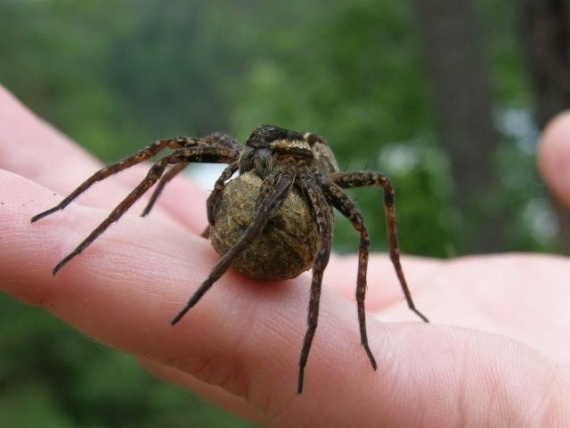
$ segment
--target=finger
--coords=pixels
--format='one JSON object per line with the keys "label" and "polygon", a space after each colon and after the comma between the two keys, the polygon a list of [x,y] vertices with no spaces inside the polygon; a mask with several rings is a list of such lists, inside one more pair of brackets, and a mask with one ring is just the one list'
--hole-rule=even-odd
{"label": "finger", "polygon": [[93,158],[58,131],[32,113],[4,88],[0,86],[0,167],[21,175],[57,191],[66,192],[70,190],[68,182],[74,183],[85,178],[86,172],[97,169],[99,165]]}
{"label": "finger", "polygon": [[[405,272],[412,290],[412,296],[418,308],[434,323],[471,328],[503,335],[527,344],[556,360],[566,363],[570,362],[570,349],[559,339],[570,333],[570,320],[568,316],[568,303],[570,299],[570,289],[567,285],[567,279],[570,272],[570,261],[563,257],[526,254],[503,254],[492,256],[470,256],[445,261],[408,257],[404,259]],[[389,263],[380,255],[376,255],[370,264],[367,311],[385,322],[419,321],[406,305],[398,283]],[[354,268],[356,261],[354,256],[343,256],[340,260],[334,259],[327,269],[326,278],[333,283],[333,290],[354,301]]]}
{"label": "finger", "polygon": [[223,389],[200,381],[187,373],[169,366],[164,365],[148,359],[143,358],[139,358],[139,362],[154,376],[165,382],[175,384],[185,389],[192,391],[211,402],[240,417],[256,423],[262,426],[268,426],[268,421],[266,417],[258,412],[243,398],[229,393]]}
{"label": "finger", "polygon": [[566,206],[570,206],[570,112],[565,112],[554,118],[545,129],[539,143],[538,150],[538,165],[540,173],[553,194]]}
{"label": "finger", "polygon": [[[446,425],[456,425],[466,420],[484,420],[483,425],[497,425],[522,407],[523,420],[533,423],[538,416],[536,403],[544,403],[544,383],[552,384],[554,366],[526,347],[499,337],[491,340],[486,334],[420,324],[383,325],[369,318],[369,338],[379,363],[378,372],[374,373],[360,348],[353,305],[325,289],[322,297],[319,327],[308,363],[303,396],[295,395],[297,354],[304,334],[309,281],[307,276],[280,283],[256,284],[229,271],[176,327],[170,327],[169,320],[208,274],[217,258],[205,240],[181,232],[175,227],[130,216],[107,233],[55,277],[48,275],[54,257],[58,259],[79,236],[62,221],[54,219],[32,227],[26,219],[31,215],[29,203],[44,200],[46,195],[36,186],[20,177],[0,171],[0,180],[8,185],[0,189],[0,223],[4,232],[0,243],[0,283],[5,290],[27,302],[40,305],[90,336],[110,345],[190,374],[200,380],[242,397],[277,426],[349,426],[376,421],[389,425],[441,426],[441,414],[448,416]],[[89,223],[100,214],[99,210],[76,206],[65,215],[79,224]],[[484,394],[490,386],[496,392],[492,397]],[[11,191],[20,196],[16,203]],[[438,405],[433,407],[434,390]]]}
{"label": "finger", "polygon": [[[568,303],[570,299],[570,290],[567,279],[570,272],[570,260],[566,257],[532,254],[502,254],[493,256],[471,256],[453,259],[446,262],[444,267],[426,280],[421,296],[422,307],[429,316],[432,322],[470,328],[502,335],[525,343],[553,359],[570,364],[570,348],[559,338],[567,336],[570,332],[570,318],[568,314]],[[389,307],[381,315],[382,319],[395,320],[402,319],[401,313],[405,308]]]}
{"label": "finger", "polygon": [[[4,88],[0,86],[0,168],[15,172],[59,193],[46,205],[38,206],[36,214],[59,203],[62,195],[68,194],[102,166],[99,162],[57,130],[36,116]],[[152,215],[160,216],[161,209],[174,219],[197,233],[201,232],[207,224],[205,210],[206,192],[186,179],[177,176],[167,187]],[[78,198],[77,202],[86,205],[111,209],[145,177],[148,166],[139,165],[93,186]],[[144,207],[144,202],[132,208],[138,215]]]}

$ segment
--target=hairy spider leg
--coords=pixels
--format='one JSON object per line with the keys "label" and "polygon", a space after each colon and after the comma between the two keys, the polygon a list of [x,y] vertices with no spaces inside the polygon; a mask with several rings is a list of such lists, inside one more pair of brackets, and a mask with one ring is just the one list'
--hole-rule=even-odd
{"label": "hairy spider leg", "polygon": [[164,188],[175,176],[186,168],[189,164],[189,162],[182,162],[174,165],[165,172],[160,179],[148,202],[146,206],[141,214],[141,218],[147,216],[150,212],[155,204],[156,201],[161,194]]}
{"label": "hairy spider leg", "polygon": [[219,200],[222,195],[225,188],[225,184],[239,168],[239,161],[236,161],[223,170],[220,176],[216,181],[213,189],[206,203],[207,211],[208,224],[200,236],[206,239],[209,239],[210,233],[210,226],[215,224],[214,220],[215,214]]}
{"label": "hairy spider leg", "polygon": [[362,171],[364,172],[337,172],[329,175],[330,179],[342,188],[369,187],[382,187],[384,194],[383,202],[387,226],[390,254],[390,258],[394,267],[409,308],[420,318],[425,322],[429,322],[428,318],[419,311],[415,306],[401,266],[399,246],[397,236],[397,229],[394,206],[394,189],[389,179],[383,174],[375,172]]}
{"label": "hairy spider leg", "polygon": [[364,222],[362,214],[358,208],[350,198],[340,187],[333,182],[327,182],[323,184],[324,193],[328,202],[350,221],[354,228],[360,235],[360,240],[358,256],[358,270],[357,277],[356,298],[361,339],[361,343],[364,348],[374,370],[377,370],[377,364],[369,346],[366,327],[365,306],[365,296],[367,288],[367,270],[369,257],[370,243],[369,234]]}
{"label": "hairy spider leg", "polygon": [[94,184],[107,178],[130,167],[150,159],[163,150],[168,148],[174,150],[199,144],[199,140],[183,137],[172,139],[167,139],[155,141],[136,153],[117,162],[101,169],[86,180],[78,187],[57,205],[31,218],[31,223],[35,222],[59,210],[63,210],[70,203]]}
{"label": "hairy spider leg", "polygon": [[[83,251],[113,223],[117,221],[145,192],[157,182],[164,172],[167,166],[171,164],[177,164],[182,162],[203,161],[212,162],[217,160],[221,149],[208,146],[192,146],[188,148],[181,148],[176,150],[169,155],[161,159],[152,166],[143,181],[125,198],[113,210],[105,220],[101,223],[69,254],[56,265],[51,273],[55,274],[72,259]],[[88,179],[86,183],[91,183]],[[81,191],[84,191],[88,186]]]}
{"label": "hairy spider leg", "polygon": [[283,173],[269,175],[264,181],[260,189],[260,198],[251,223],[245,230],[233,247],[229,249],[215,265],[205,281],[197,289],[183,308],[171,321],[172,326],[178,323],[191,308],[196,305],[203,296],[211,287],[228,269],[239,254],[257,237],[261,234],[269,219],[272,213],[281,205],[292,186],[294,181],[294,175]]}
{"label": "hairy spider leg", "polygon": [[208,221],[210,225],[214,225],[215,221],[215,214],[220,198],[223,194],[227,182],[239,168],[239,161],[236,161],[224,169],[219,177],[214,184],[214,188],[211,193],[207,200],[207,215]]}
{"label": "hairy spider leg", "polygon": [[[240,151],[240,146],[238,142],[227,135],[219,133],[215,133],[205,137],[201,140],[201,144],[205,144],[215,146],[220,149],[220,162],[216,163],[230,163],[238,159]],[[158,198],[161,194],[164,188],[172,179],[189,165],[189,162],[183,162],[173,166],[163,174],[147,205],[141,215],[143,217],[149,214]],[[228,157],[227,153],[228,149],[232,154]],[[226,180],[230,178],[232,174]]]}
{"label": "hairy spider leg", "polygon": [[[308,327],[304,339],[299,362],[299,367],[297,391],[298,395],[302,393],[304,380],[304,370],[307,363],[309,353],[318,324],[319,308],[323,274],[329,260],[331,250],[333,221],[332,212],[321,189],[314,180],[309,178],[299,180],[301,186],[308,200],[315,215],[315,219],[320,241],[320,248],[314,260],[312,268],[312,277],[309,306],[307,321]],[[314,174],[307,175],[314,178]]]}

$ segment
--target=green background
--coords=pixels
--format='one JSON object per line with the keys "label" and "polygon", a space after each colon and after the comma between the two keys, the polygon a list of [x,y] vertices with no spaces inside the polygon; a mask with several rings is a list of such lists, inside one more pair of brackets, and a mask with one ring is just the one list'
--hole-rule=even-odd
{"label": "green background", "polygon": [[[222,1],[143,0],[119,1],[0,1],[0,82],[36,111],[107,163],[133,152],[156,139],[180,135],[203,135],[214,130],[230,133],[243,141],[260,123],[272,123],[291,129],[314,131],[327,138],[343,170],[379,170],[390,176],[396,187],[398,220],[403,253],[446,258],[466,251],[460,233],[467,226],[450,202],[453,189],[448,156],[438,141],[429,84],[422,58],[420,36],[413,1],[354,0],[269,2],[260,0]],[[0,306],[5,326],[0,335],[0,425],[35,427],[189,427],[251,426],[175,387],[156,382],[129,357],[98,345],[37,309],[26,307],[3,295]],[[531,98],[516,36],[513,1],[496,2],[489,0],[477,3],[501,141],[495,160],[501,175],[494,196],[512,218],[501,250],[554,251],[553,230],[537,220],[550,216],[547,198],[534,169],[534,141]],[[378,191],[369,189],[351,193],[364,213],[375,250],[386,250],[383,214]],[[338,219],[335,237],[336,252],[357,251],[357,237],[347,222]]]}

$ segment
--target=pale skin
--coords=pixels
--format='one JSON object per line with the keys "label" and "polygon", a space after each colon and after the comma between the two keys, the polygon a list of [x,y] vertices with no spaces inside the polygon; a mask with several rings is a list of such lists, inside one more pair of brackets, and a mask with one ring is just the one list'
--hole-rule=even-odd
{"label": "pale skin", "polygon": [[[367,302],[369,342],[379,366],[374,373],[360,344],[354,297],[357,261],[355,256],[333,257],[326,271],[319,324],[308,362],[303,395],[296,395],[297,360],[304,333],[310,278],[307,273],[293,280],[268,284],[256,283],[230,270],[175,328],[169,322],[209,272],[218,257],[200,233],[206,224],[205,201],[208,193],[182,177],[169,185],[150,217],[139,218],[144,200],[54,277],[50,269],[82,240],[144,175],[145,167],[136,167],[93,187],[68,208],[31,225],[30,217],[56,204],[101,165],[66,137],[32,114],[4,89],[0,90],[0,284],[5,292],[27,303],[41,307],[97,340],[134,355],[154,376],[198,393],[234,413],[268,427],[414,426],[570,426],[570,261],[567,257],[532,254],[511,254],[465,257],[445,261],[404,256],[403,265],[417,306],[433,323],[424,325],[407,309],[387,255],[375,254],[370,261]],[[570,207],[570,114],[555,118],[540,140],[538,163],[543,177],[556,196]]]}

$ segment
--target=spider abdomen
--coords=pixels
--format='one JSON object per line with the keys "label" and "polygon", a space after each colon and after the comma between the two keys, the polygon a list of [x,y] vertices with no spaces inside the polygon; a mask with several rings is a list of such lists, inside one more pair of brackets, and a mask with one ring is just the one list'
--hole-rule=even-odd
{"label": "spider abdomen", "polygon": [[[282,204],[270,218],[262,233],[237,257],[232,266],[242,274],[258,281],[274,281],[292,278],[311,268],[316,254],[319,248],[319,239],[313,215],[303,197],[293,188]],[[262,179],[253,173],[247,172],[227,183],[214,215],[215,224],[211,226],[210,237],[214,249],[221,255],[225,254],[237,241],[252,221]]]}

